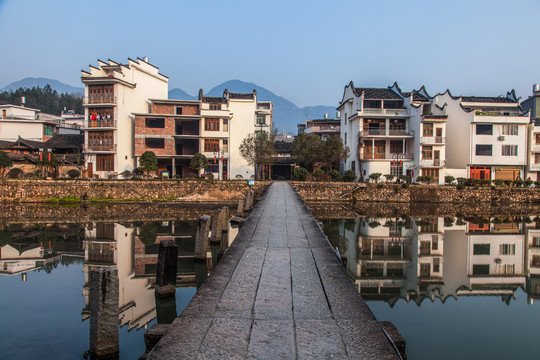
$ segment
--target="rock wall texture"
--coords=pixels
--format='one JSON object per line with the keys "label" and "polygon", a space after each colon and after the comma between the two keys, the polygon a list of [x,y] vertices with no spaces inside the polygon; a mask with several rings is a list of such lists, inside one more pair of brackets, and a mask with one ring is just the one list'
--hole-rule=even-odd
{"label": "rock wall texture", "polygon": [[146,181],[87,181],[37,180],[1,180],[0,185],[0,201],[5,202],[39,202],[55,198],[59,199],[70,195],[82,199],[137,200],[172,200],[189,196],[213,193],[219,195],[216,200],[237,199],[244,198],[248,190],[253,189],[257,195],[262,194],[270,182],[266,181],[257,181],[254,186],[249,186],[246,181]]}
{"label": "rock wall texture", "polygon": [[540,203],[540,189],[534,188],[495,187],[467,187],[431,185],[413,185],[406,187],[396,184],[370,184],[327,182],[292,182],[293,187],[305,201],[349,201],[354,203],[369,202],[410,203],[476,203],[480,202],[499,203]]}

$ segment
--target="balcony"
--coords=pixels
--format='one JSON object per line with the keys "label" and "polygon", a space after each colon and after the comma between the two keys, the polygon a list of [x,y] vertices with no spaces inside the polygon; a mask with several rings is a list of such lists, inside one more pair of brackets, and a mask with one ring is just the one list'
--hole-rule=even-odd
{"label": "balcony", "polygon": [[423,145],[444,145],[446,142],[446,137],[438,136],[422,136],[420,139],[420,143]]}
{"label": "balcony", "polygon": [[540,144],[533,143],[532,145],[531,143],[531,152],[540,152]]}
{"label": "balcony", "polygon": [[116,120],[111,119],[99,120],[91,120],[89,119],[85,121],[84,126],[85,129],[106,129],[106,128],[110,129],[114,129],[117,127],[116,122],[117,124]]}
{"label": "balcony", "polygon": [[516,113],[502,114],[493,113],[489,112],[476,111],[475,113],[473,122],[478,123],[496,123],[507,124],[505,123],[514,124],[529,124],[530,120],[529,116],[520,115]]}
{"label": "balcony", "polygon": [[374,152],[364,151],[364,152],[360,154],[359,158],[361,159],[359,160],[390,160],[388,161],[397,160],[411,160],[414,158],[414,154],[410,153],[400,153],[398,154],[394,153]]}
{"label": "balcony", "polygon": [[389,109],[369,108],[365,108],[361,110],[356,111],[358,116],[368,115],[372,115],[377,116],[377,115],[388,116],[409,116],[410,113],[409,109]]}
{"label": "balcony", "polygon": [[83,97],[83,105],[86,106],[97,106],[95,105],[101,106],[99,105],[108,106],[112,106],[116,105],[117,101],[117,97],[115,96],[91,96],[87,97]]}
{"label": "balcony", "polygon": [[116,144],[96,144],[90,143],[84,145],[84,151],[87,152],[116,152]]}
{"label": "balcony", "polygon": [[439,159],[422,159],[421,162],[421,167],[426,168],[426,167],[439,168],[443,166],[444,161],[442,161]]}
{"label": "balcony", "polygon": [[415,132],[411,131],[402,129],[400,129],[378,128],[376,129],[368,129],[359,132],[359,135],[363,137],[413,137]]}
{"label": "balcony", "polygon": [[540,163],[531,163],[530,166],[530,170],[533,171],[540,171]]}

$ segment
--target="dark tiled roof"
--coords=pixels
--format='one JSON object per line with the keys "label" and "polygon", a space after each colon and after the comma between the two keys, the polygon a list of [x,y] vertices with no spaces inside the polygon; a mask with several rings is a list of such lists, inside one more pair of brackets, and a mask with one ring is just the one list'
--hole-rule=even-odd
{"label": "dark tiled roof", "polygon": [[[429,100],[428,98],[421,94],[417,92],[413,92],[413,101],[415,101],[428,102]],[[403,92],[403,94],[405,97],[409,97],[411,93],[412,92]]]}
{"label": "dark tiled roof", "polygon": [[462,102],[472,102],[493,103],[514,103],[518,103],[514,101],[505,97],[487,97],[467,96],[461,96]]}
{"label": "dark tiled roof", "polygon": [[84,135],[72,134],[56,134],[50,139],[45,142],[47,146],[53,149],[81,149],[84,142]]}
{"label": "dark tiled roof", "polygon": [[292,142],[291,142],[278,141],[274,143],[274,150],[278,153],[288,153],[292,152]]}
{"label": "dark tiled roof", "polygon": [[307,120],[308,123],[317,124],[325,124],[336,125],[340,125],[341,121],[336,119],[314,119],[312,120]]}
{"label": "dark tiled roof", "polygon": [[446,115],[425,115],[422,117],[432,119],[445,119],[449,117]]}
{"label": "dark tiled roof", "polygon": [[254,94],[252,93],[229,93],[229,98],[232,99],[254,99]]}
{"label": "dark tiled roof", "polygon": [[0,149],[6,148],[7,146],[12,144],[14,142],[8,141],[0,140]]}
{"label": "dark tiled roof", "polygon": [[388,88],[354,88],[354,92],[356,96],[361,96],[362,92],[366,93],[365,94],[365,99],[382,100],[402,100],[402,97],[392,90]]}
{"label": "dark tiled roof", "polygon": [[8,145],[7,145],[6,149],[9,148],[17,147],[19,143],[29,148],[34,150],[38,150],[41,148],[46,148],[45,144],[44,142],[29,140],[21,138],[20,138],[16,141],[12,142]]}
{"label": "dark tiled roof", "polygon": [[201,101],[204,103],[223,103],[223,104],[227,103],[227,99],[224,97],[213,97],[203,96]]}

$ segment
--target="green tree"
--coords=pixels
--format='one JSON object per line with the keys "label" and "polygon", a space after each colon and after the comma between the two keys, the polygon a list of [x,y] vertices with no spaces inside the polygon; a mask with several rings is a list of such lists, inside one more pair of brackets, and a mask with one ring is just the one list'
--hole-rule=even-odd
{"label": "green tree", "polygon": [[324,143],[320,137],[315,134],[312,133],[308,134],[301,134],[296,137],[295,138],[292,144],[292,153],[296,160],[302,164],[306,168],[312,170],[314,162],[319,162],[323,161]]}
{"label": "green tree", "polygon": [[141,156],[139,159],[139,166],[144,172],[149,173],[158,170],[158,160],[154,152],[150,151],[145,151]]}
{"label": "green tree", "polygon": [[308,175],[308,171],[305,168],[301,167],[297,166],[299,167],[295,167],[293,173],[295,179],[299,181],[305,181]]}
{"label": "green tree", "polygon": [[356,179],[356,175],[354,171],[352,170],[347,170],[344,175],[343,180],[346,182],[354,182]]}
{"label": "green tree", "polygon": [[44,86],[46,87],[20,88],[14,91],[0,91],[0,101],[11,104],[19,105],[22,95],[27,99],[25,104],[27,107],[40,109],[44,113],[48,113],[58,115],[62,113],[63,109],[73,110],[80,115],[84,112],[82,105],[82,96],[74,95],[66,93],[62,94],[59,94],[48,85]]}
{"label": "green tree", "polygon": [[4,176],[5,170],[11,167],[12,165],[12,161],[11,159],[6,152],[0,150],[0,175]]}
{"label": "green tree", "polygon": [[207,169],[209,165],[207,158],[201,153],[196,153],[190,162],[190,168],[196,171],[200,171],[202,169]]}
{"label": "green tree", "polygon": [[333,135],[328,138],[324,143],[323,141],[322,150],[320,153],[321,157],[320,161],[322,162],[328,171],[332,170],[334,168],[339,168],[340,162],[346,160],[350,153],[349,148],[343,144],[341,137],[337,135]]}
{"label": "green tree", "polygon": [[248,162],[248,164],[255,167],[256,178],[260,179],[263,172],[262,169],[267,165],[271,165],[273,161],[274,149],[274,136],[264,131],[261,131],[256,133],[250,133],[247,137],[243,139],[239,147],[241,156]]}

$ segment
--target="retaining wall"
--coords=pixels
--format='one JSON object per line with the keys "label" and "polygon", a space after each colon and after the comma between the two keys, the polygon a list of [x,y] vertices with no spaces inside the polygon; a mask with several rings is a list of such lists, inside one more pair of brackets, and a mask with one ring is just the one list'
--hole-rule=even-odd
{"label": "retaining wall", "polygon": [[148,181],[87,181],[37,180],[1,180],[0,185],[0,201],[7,202],[17,201],[26,202],[38,202],[53,198],[62,198],[68,196],[73,196],[83,199],[103,198],[113,200],[123,200],[127,199],[134,200],[149,200],[166,199],[171,200],[197,194],[202,195],[212,191],[219,191],[222,196],[215,200],[238,199],[245,197],[248,190],[253,189],[258,195],[262,194],[270,182],[266,181],[257,181],[254,186],[249,186],[246,181]]}
{"label": "retaining wall", "polygon": [[370,184],[327,182],[292,182],[293,187],[305,201],[345,201],[362,202],[366,201],[377,202],[405,203],[416,202],[444,203],[479,202],[504,203],[512,202],[521,203],[540,203],[540,189],[534,188],[494,187],[467,187],[432,185],[412,185],[405,188],[398,184]]}

